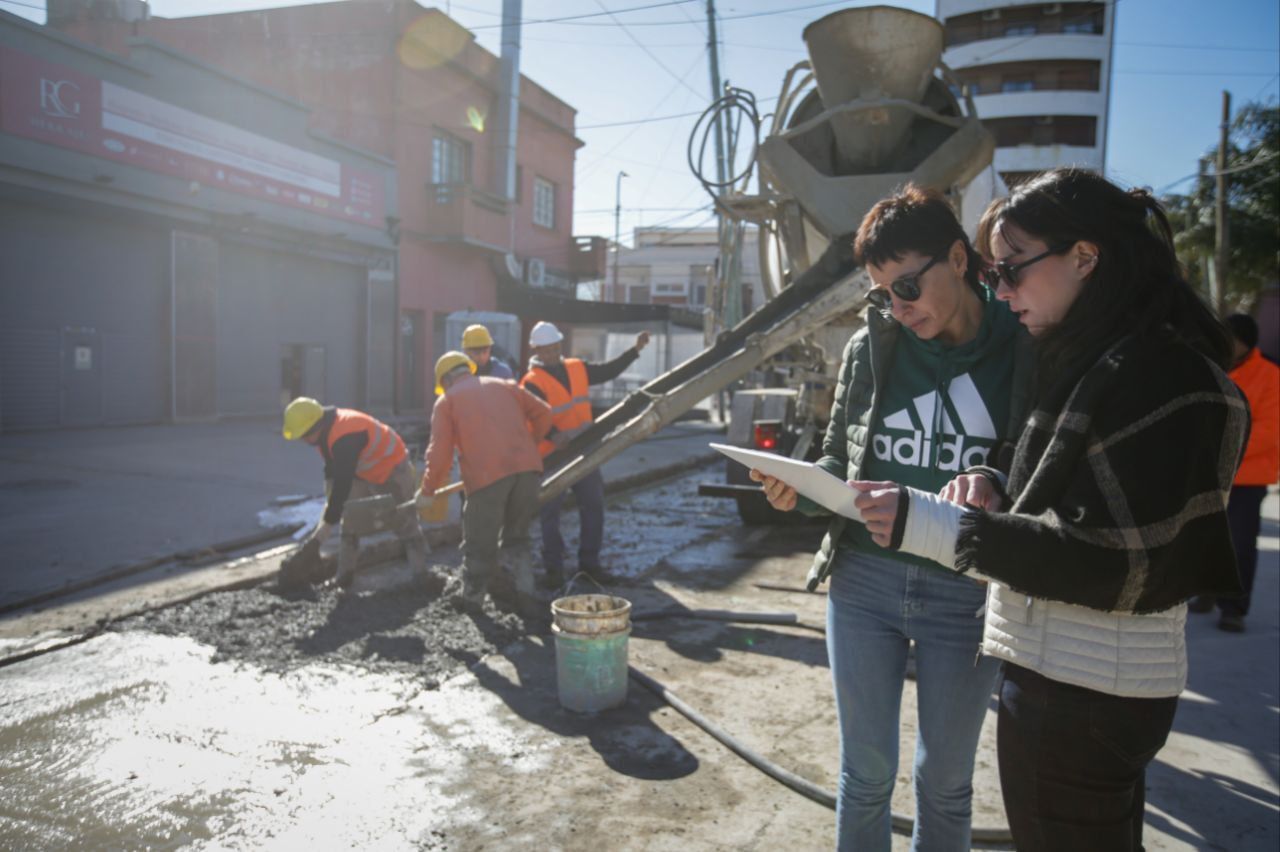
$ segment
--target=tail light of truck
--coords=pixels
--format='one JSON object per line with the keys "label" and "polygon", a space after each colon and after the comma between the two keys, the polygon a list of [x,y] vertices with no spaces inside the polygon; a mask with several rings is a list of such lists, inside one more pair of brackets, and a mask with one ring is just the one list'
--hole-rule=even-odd
{"label": "tail light of truck", "polygon": [[773,450],[778,447],[780,432],[780,425],[775,423],[761,423],[754,426],[754,444],[757,449],[766,450]]}

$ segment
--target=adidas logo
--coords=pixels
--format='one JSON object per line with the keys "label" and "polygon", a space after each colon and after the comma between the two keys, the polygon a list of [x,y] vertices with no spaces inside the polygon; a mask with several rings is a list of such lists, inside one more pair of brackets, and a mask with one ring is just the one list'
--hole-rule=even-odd
{"label": "adidas logo", "polygon": [[[972,379],[966,373],[951,379],[943,399],[936,391],[915,397],[912,406],[893,413],[884,418],[873,439],[872,451],[877,459],[909,466],[932,467],[935,439],[937,443],[937,468],[946,471],[959,471],[975,465],[985,464],[991,449],[996,444],[997,434],[990,415]],[[934,424],[940,415],[939,432],[934,436]],[[892,432],[907,432],[906,436],[894,438]],[[954,426],[957,420],[962,428]]]}

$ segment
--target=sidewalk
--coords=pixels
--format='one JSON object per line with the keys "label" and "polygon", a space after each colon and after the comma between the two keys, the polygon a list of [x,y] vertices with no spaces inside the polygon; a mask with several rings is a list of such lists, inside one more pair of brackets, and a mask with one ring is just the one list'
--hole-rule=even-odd
{"label": "sidewalk", "polygon": [[[258,514],[279,496],[323,493],[322,464],[313,448],[281,439],[276,418],[204,424],[172,425],[0,435],[0,607],[103,574],[110,569],[261,532]],[[605,464],[603,472],[611,491],[662,478],[710,457],[706,444],[716,439],[719,427],[703,421],[678,422]],[[452,520],[456,521],[457,501],[452,501]]]}

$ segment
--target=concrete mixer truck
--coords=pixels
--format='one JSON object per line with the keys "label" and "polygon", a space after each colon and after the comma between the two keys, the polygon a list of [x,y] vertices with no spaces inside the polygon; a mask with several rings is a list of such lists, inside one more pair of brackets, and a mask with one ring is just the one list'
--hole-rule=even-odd
{"label": "concrete mixer truck", "polygon": [[[839,358],[849,337],[861,326],[869,280],[852,258],[852,235],[873,203],[909,181],[948,193],[969,230],[1002,186],[991,166],[994,140],[942,62],[943,28],[936,19],[903,9],[878,6],[840,11],[814,21],[802,32],[809,58],[785,72],[773,117],[765,128],[755,113],[753,95],[734,89],[708,107],[690,139],[690,163],[723,215],[721,285],[733,271],[724,254],[747,226],[756,226],[767,302],[732,327],[711,329],[708,349],[632,393],[567,446],[549,457],[542,499],[549,499],[619,452],[656,431],[705,398],[744,380],[762,387],[737,389],[732,402],[729,442],[803,458],[816,458],[827,421]],[[714,181],[704,178],[697,156],[717,118],[727,126],[734,111],[746,113],[747,125],[763,135],[738,174]],[[769,521],[776,515],[739,464],[728,462],[726,483],[701,486],[701,493],[735,498],[745,522]]]}

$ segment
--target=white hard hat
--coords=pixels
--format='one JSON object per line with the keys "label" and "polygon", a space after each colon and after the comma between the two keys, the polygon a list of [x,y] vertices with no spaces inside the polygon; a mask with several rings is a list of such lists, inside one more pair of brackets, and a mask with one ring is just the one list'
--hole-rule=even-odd
{"label": "white hard hat", "polygon": [[533,326],[529,339],[529,345],[533,347],[547,346],[561,341],[565,338],[554,324],[544,321],[540,321]]}

